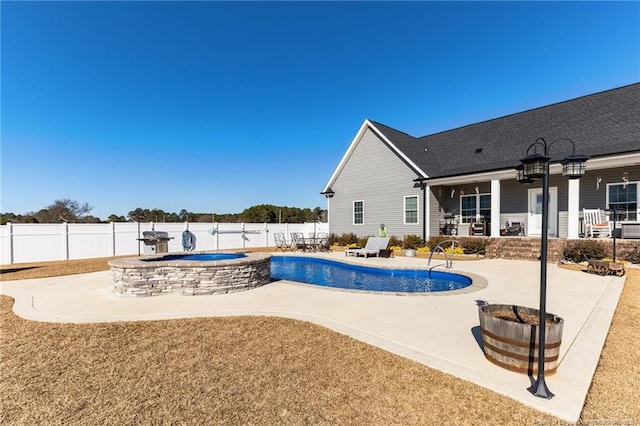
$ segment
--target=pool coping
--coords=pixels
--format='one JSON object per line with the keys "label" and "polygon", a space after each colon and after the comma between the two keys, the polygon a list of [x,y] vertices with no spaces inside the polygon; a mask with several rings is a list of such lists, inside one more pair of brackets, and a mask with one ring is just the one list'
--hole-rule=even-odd
{"label": "pool coping", "polygon": [[[251,264],[264,261],[266,259],[271,257],[270,253],[257,252],[255,253],[235,250],[235,251],[224,250],[226,251],[197,251],[185,253],[186,252],[175,252],[128,258],[114,259],[106,262],[112,267],[127,269],[148,269],[162,267],[187,268],[198,268],[231,266],[243,264]],[[239,254],[243,254],[246,256],[234,259],[198,261],[188,260],[161,260],[163,257],[177,255],[220,254],[222,253]]]}

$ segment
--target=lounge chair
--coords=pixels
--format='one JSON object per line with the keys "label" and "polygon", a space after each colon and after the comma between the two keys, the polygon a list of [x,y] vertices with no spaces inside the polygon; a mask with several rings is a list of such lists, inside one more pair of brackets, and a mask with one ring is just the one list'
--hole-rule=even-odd
{"label": "lounge chair", "polygon": [[[378,244],[378,251],[382,250],[386,250],[390,239],[389,237],[379,237]],[[376,254],[379,255],[379,254],[380,253]]]}
{"label": "lounge chair", "polygon": [[612,229],[611,224],[605,216],[604,220],[601,209],[585,209],[583,211],[583,218],[585,230],[585,235],[588,237],[608,237],[612,235]]}
{"label": "lounge chair", "polygon": [[379,256],[380,250],[386,249],[389,241],[389,237],[369,237],[366,244],[364,248],[348,249],[344,252],[346,256],[350,255],[357,256],[361,255],[366,257],[373,256]]}

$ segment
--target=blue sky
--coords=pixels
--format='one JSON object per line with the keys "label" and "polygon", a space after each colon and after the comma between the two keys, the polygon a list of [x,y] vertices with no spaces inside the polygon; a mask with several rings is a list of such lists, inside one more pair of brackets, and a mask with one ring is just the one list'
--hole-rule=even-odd
{"label": "blue sky", "polygon": [[92,204],[94,216],[124,215],[136,208],[159,208],[168,212],[237,213],[252,205],[263,203],[313,208],[327,205],[320,193],[365,118],[370,118],[418,137],[640,81],[640,2],[322,2],[2,2],[1,7],[1,180],[1,212],[34,212],[63,197]]}

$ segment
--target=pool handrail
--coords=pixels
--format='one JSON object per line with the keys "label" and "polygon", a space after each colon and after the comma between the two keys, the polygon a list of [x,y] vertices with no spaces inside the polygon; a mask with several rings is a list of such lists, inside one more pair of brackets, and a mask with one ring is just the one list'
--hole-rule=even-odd
{"label": "pool handrail", "polygon": [[[427,266],[430,266],[433,254],[437,252],[438,250],[444,254],[445,258],[445,264],[439,264],[429,268],[429,271],[439,266],[443,266],[444,265],[446,269],[451,269],[453,266],[453,259],[454,251],[456,240],[452,239],[448,239],[440,242],[434,248],[431,252],[429,257]],[[451,243],[450,249],[451,250],[448,256],[445,250],[441,245],[445,243]]]}

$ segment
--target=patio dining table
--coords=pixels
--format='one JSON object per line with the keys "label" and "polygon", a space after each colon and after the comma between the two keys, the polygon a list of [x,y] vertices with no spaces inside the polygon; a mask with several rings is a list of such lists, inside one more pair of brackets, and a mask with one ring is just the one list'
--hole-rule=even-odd
{"label": "patio dining table", "polygon": [[302,239],[304,246],[304,251],[310,250],[315,252],[316,251],[324,250],[323,249],[326,242],[326,237],[303,237]]}

